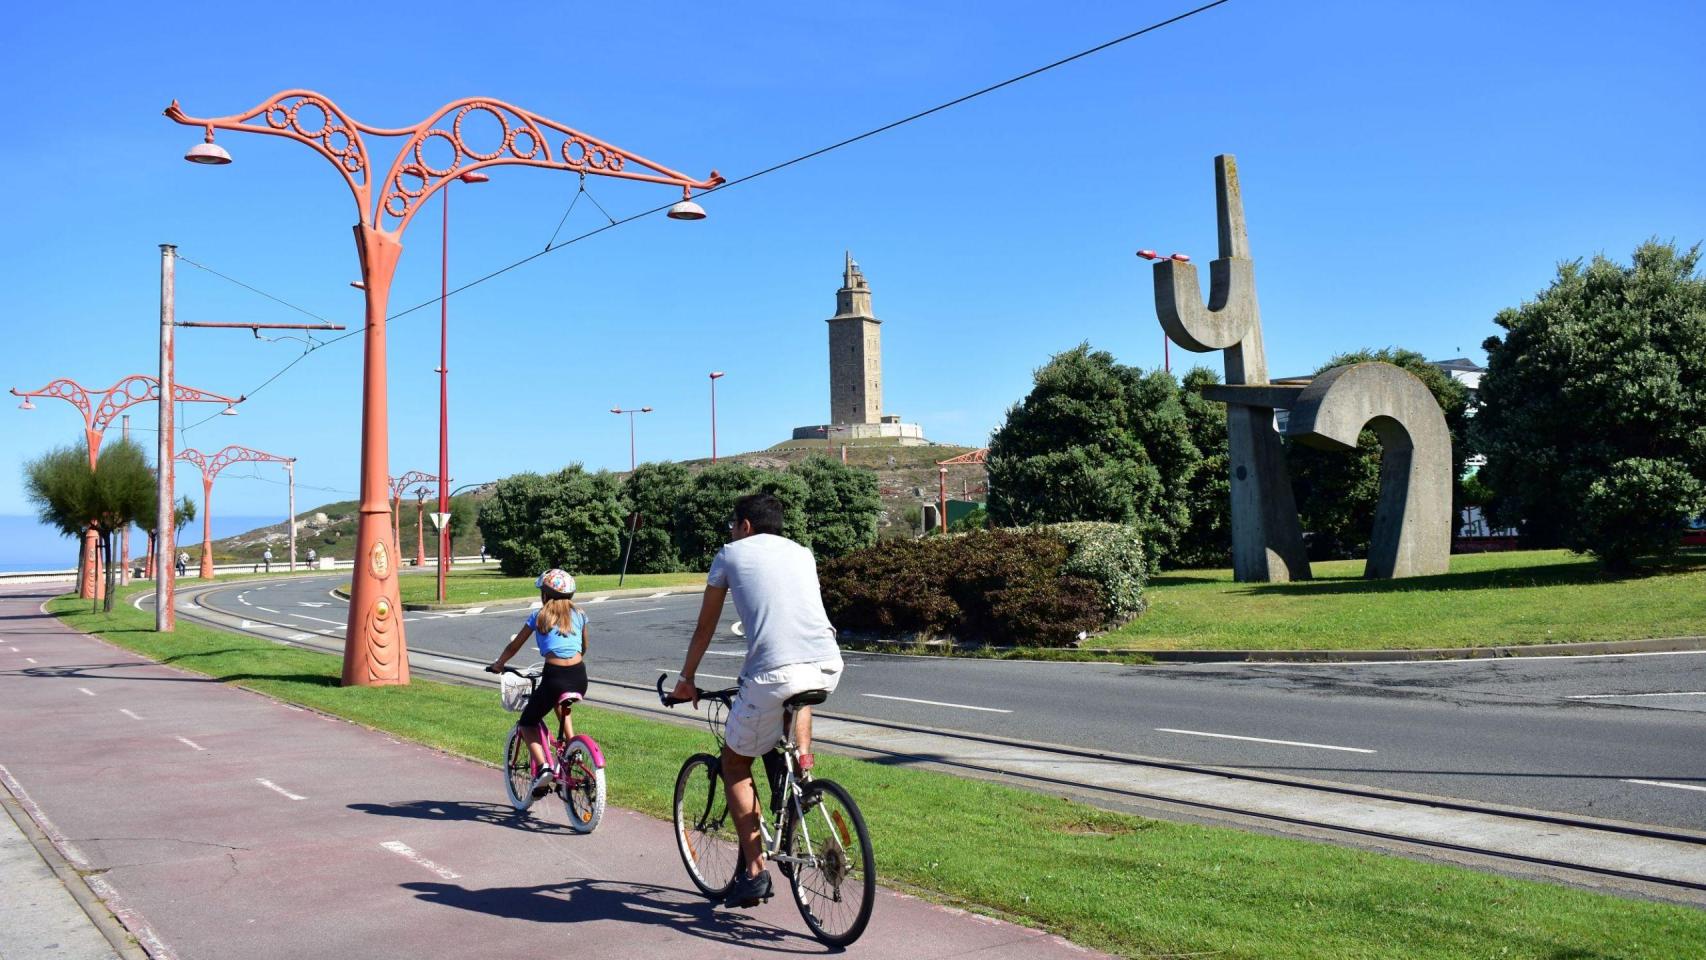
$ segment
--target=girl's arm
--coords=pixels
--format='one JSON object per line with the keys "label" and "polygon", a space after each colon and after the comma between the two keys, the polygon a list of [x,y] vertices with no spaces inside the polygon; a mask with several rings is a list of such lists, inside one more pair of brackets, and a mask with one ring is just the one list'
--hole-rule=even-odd
{"label": "girl's arm", "polygon": [[524,625],[511,642],[494,662],[486,668],[487,672],[500,673],[508,660],[514,656],[526,642],[533,632],[530,626]]}

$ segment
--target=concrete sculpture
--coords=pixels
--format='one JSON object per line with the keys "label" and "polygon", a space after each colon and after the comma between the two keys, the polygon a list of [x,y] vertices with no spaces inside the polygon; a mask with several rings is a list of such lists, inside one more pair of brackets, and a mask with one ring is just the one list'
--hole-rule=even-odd
{"label": "concrete sculpture", "polygon": [[1227,403],[1234,577],[1241,582],[1277,582],[1309,578],[1310,573],[1274,410],[1289,410],[1284,437],[1321,449],[1355,451],[1361,430],[1372,429],[1382,446],[1380,493],[1365,573],[1368,578],[1392,578],[1442,573],[1449,568],[1451,522],[1451,442],[1442,411],[1421,379],[1386,362],[1336,366],[1310,381],[1268,382],[1235,158],[1226,154],[1215,158],[1220,255],[1210,266],[1210,301],[1202,307],[1195,269],[1182,259],[1160,259],[1153,268],[1157,315],[1170,340],[1194,352],[1225,350],[1225,385],[1205,387],[1204,397]]}

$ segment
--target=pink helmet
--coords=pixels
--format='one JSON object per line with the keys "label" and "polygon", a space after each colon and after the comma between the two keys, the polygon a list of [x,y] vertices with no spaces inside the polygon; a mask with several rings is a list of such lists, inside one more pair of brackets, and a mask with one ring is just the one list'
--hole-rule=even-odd
{"label": "pink helmet", "polygon": [[576,590],[576,582],[573,576],[560,569],[553,568],[542,573],[536,580],[536,586],[550,594],[560,595],[565,597],[572,596]]}

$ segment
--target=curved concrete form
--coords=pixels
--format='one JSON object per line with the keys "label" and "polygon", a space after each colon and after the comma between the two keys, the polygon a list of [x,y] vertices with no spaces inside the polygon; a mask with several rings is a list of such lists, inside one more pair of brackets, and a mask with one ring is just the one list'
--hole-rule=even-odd
{"label": "curved concrete form", "polygon": [[1333,368],[1318,376],[1301,393],[1290,411],[1286,436],[1312,447],[1341,451],[1355,450],[1362,429],[1373,430],[1382,447],[1380,490],[1365,578],[1395,578],[1443,573],[1448,570],[1451,539],[1451,438],[1437,400],[1417,376],[1393,364],[1371,362]]}

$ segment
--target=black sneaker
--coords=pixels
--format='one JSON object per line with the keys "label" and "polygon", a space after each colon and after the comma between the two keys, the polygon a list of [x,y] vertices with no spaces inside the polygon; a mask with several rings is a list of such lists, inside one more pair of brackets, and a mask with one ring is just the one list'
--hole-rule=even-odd
{"label": "black sneaker", "polygon": [[731,888],[724,901],[724,906],[728,908],[751,908],[769,900],[773,894],[771,879],[767,870],[755,875],[744,874]]}

